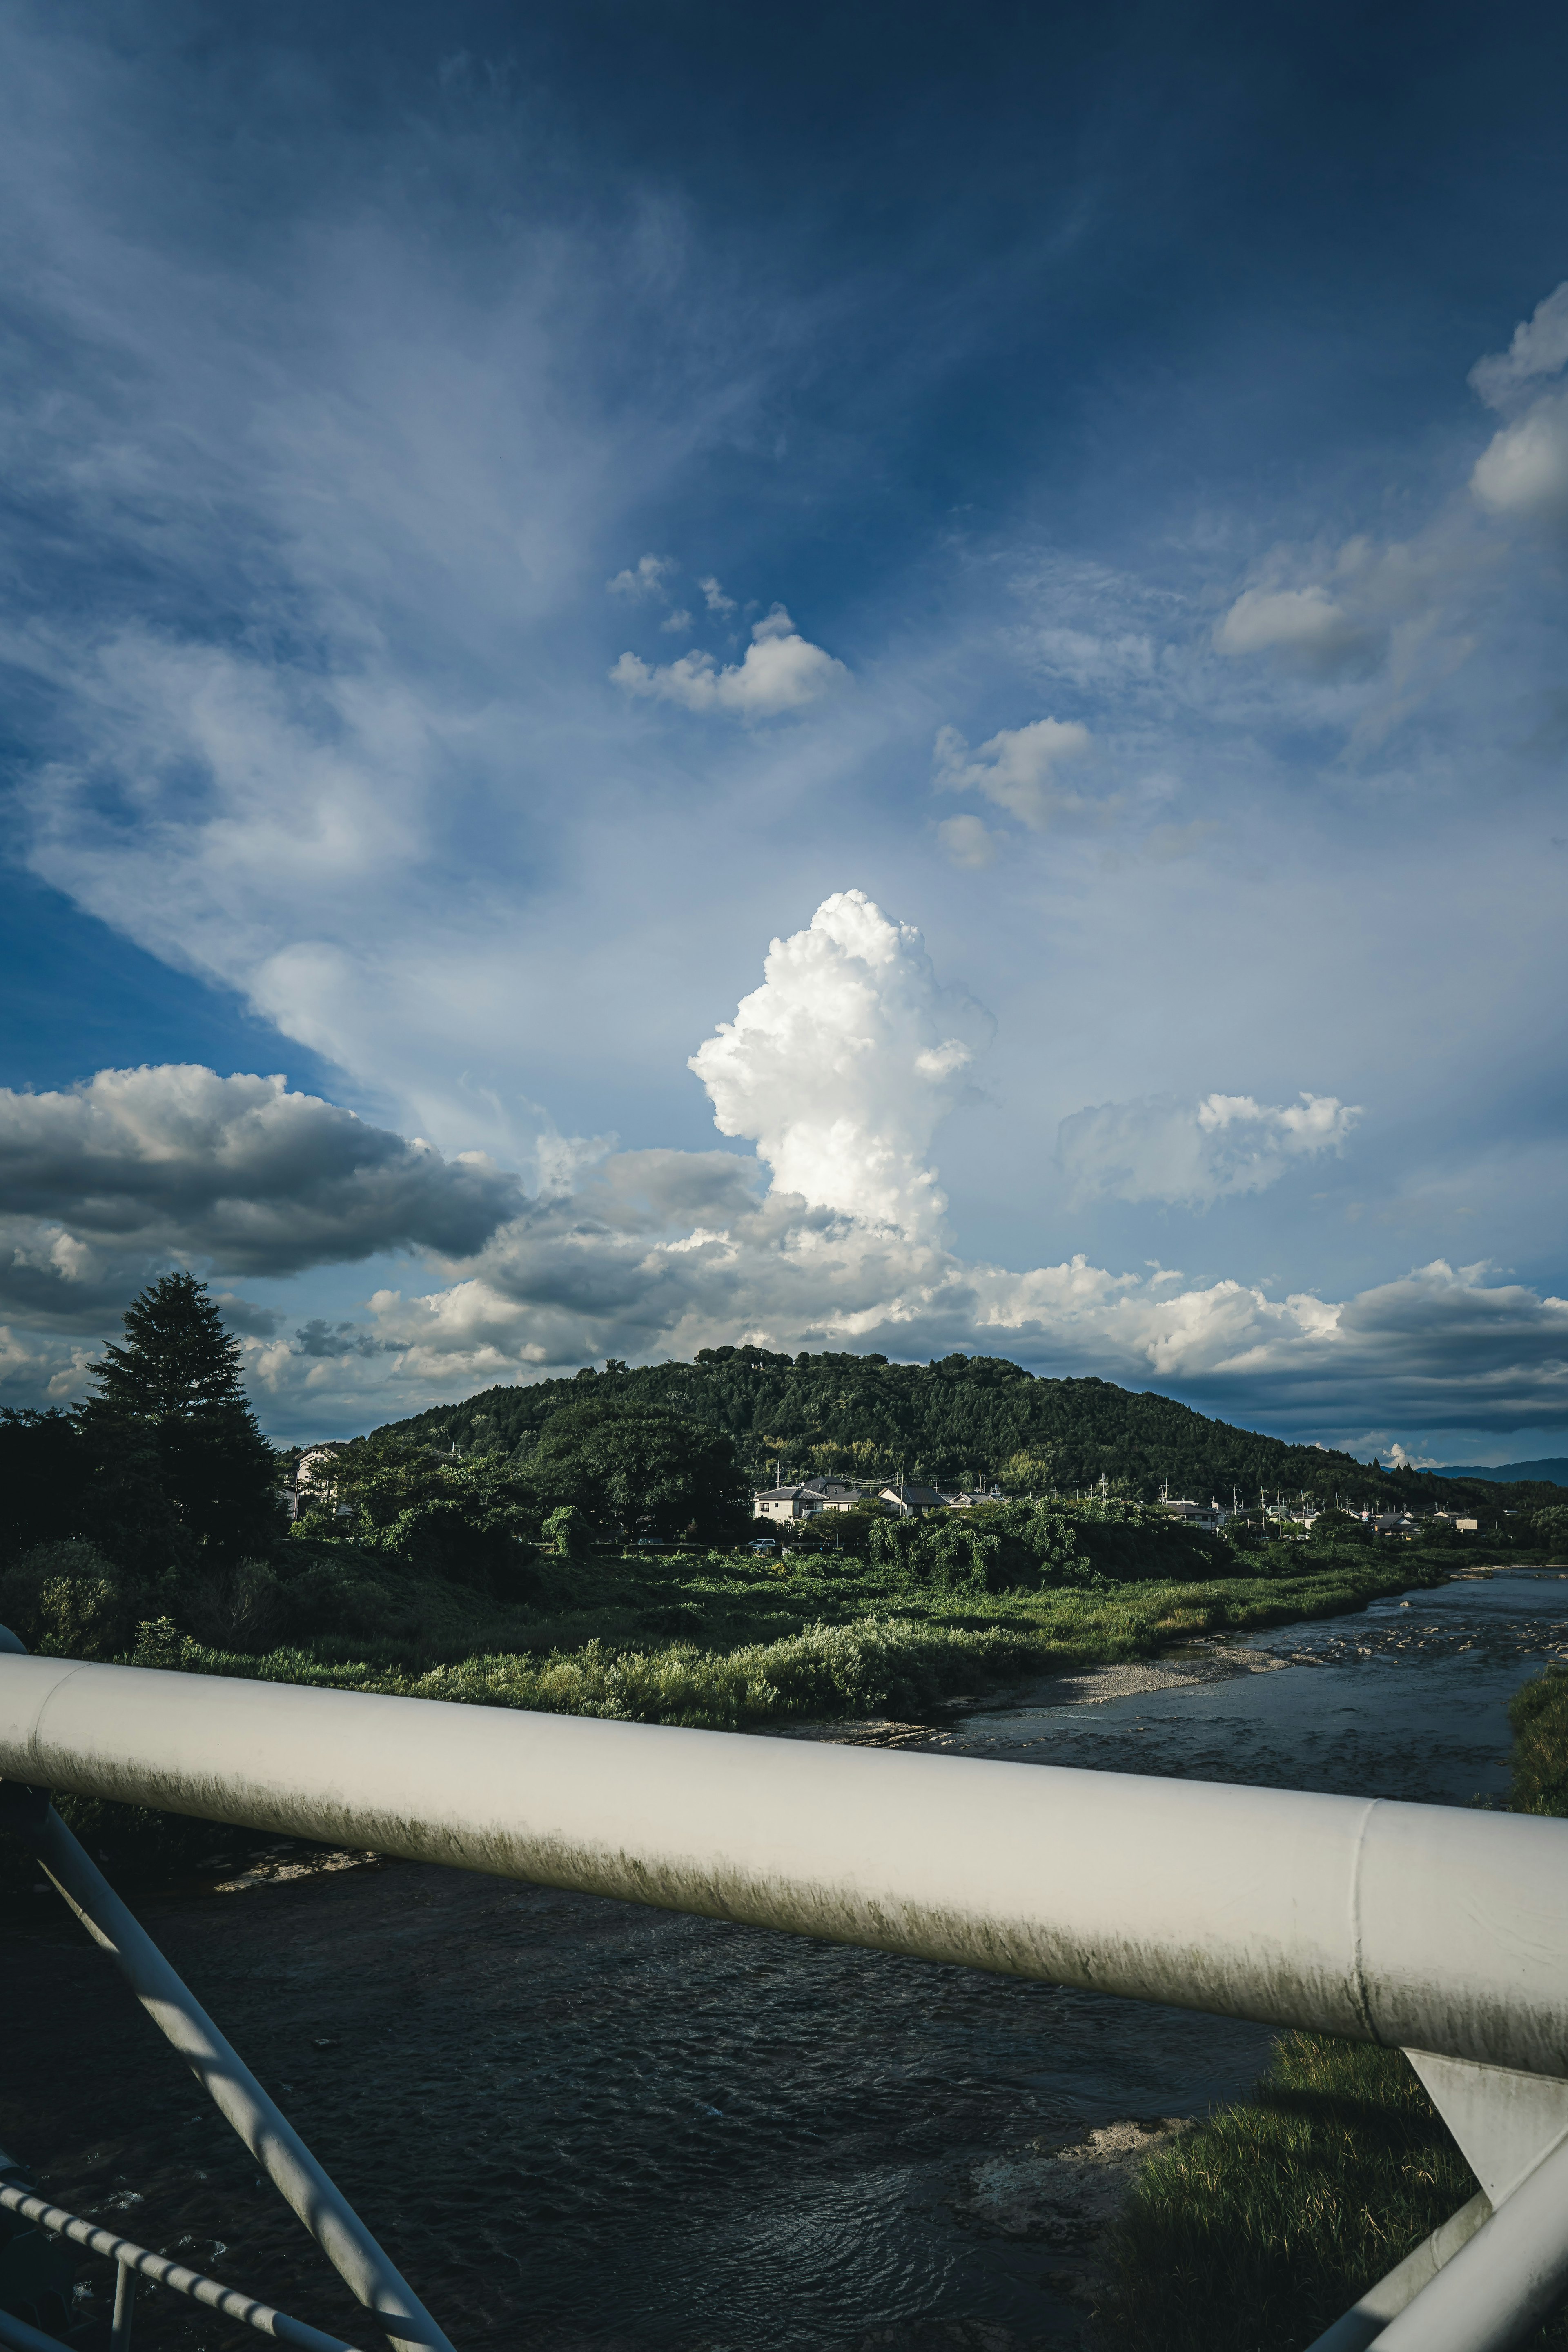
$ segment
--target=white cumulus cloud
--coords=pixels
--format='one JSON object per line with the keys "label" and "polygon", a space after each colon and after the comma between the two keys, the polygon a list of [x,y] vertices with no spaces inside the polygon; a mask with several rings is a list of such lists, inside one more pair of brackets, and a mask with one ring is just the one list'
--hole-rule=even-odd
{"label": "white cumulus cloud", "polygon": [[[353,1320],[315,1316],[297,1329],[231,1298],[258,1406],[273,1429],[364,1425],[480,1388],[599,1359],[686,1357],[702,1346],[747,1337],[781,1349],[878,1349],[906,1360],[964,1349],[1013,1356],[1045,1370],[1175,1387],[1215,1410],[1324,1435],[1368,1425],[1519,1429],[1568,1418],[1568,1303],[1439,1259],[1342,1303],[1230,1278],[1194,1283],[1174,1269],[1114,1271],[1078,1255],[1021,1271],[963,1259],[952,1245],[930,1147],[989,1034],[989,1016],[936,976],[919,933],[850,890],[826,898],[807,928],[771,946],[762,983],[692,1057],[723,1133],[755,1143],[755,1157],[719,1150],[614,1152],[531,1198],[485,1161],[442,1160],[269,1078],[222,1079],[205,1070],[111,1073],[66,1096],[0,1097],[13,1325],[0,1328],[0,1381],[14,1396],[79,1395],[93,1350],[68,1333],[107,1335],[115,1292],[137,1257],[205,1250],[226,1265],[276,1270],[397,1246],[420,1250],[434,1276],[427,1288],[378,1289]],[[1112,1106],[1067,1123],[1082,1168],[1101,1189],[1197,1202],[1266,1184],[1290,1160],[1340,1148],[1357,1113],[1332,1097],[1304,1095],[1289,1106],[1214,1093],[1196,1104]]]}
{"label": "white cumulus cloud", "polygon": [[1217,649],[1232,656],[1268,652],[1294,666],[1320,675],[1331,675],[1348,667],[1364,663],[1376,649],[1376,637],[1321,585],[1271,590],[1257,586],[1244,591],[1222,619],[1214,635]]}
{"label": "white cumulus cloud", "polygon": [[1080,723],[1045,718],[1015,730],[1001,730],[972,756],[963,737],[952,726],[940,730],[935,741],[934,772],[940,787],[954,791],[975,790],[1033,829],[1043,830],[1056,816],[1082,814],[1091,803],[1060,781],[1060,772],[1084,760],[1092,749],[1091,732]]}
{"label": "white cumulus cloud", "polygon": [[1292,1160],[1341,1151],[1361,1113],[1333,1097],[1302,1093],[1294,1105],[1261,1104],[1248,1096],[1215,1093],[1194,1104],[1163,1097],[1088,1108],[1065,1119],[1058,1129],[1058,1160],[1079,1198],[1100,1196],[1206,1207],[1224,1197],[1260,1192],[1277,1181]]}
{"label": "white cumulus cloud", "polygon": [[937,1124],[967,1092],[963,1073],[992,1034],[991,1018],[963,992],[939,985],[918,930],[891,920],[861,890],[849,890],[826,898],[805,930],[771,944],[763,982],[689,1061],[712,1099],[719,1131],[752,1139],[779,1188],[809,1203],[912,1234],[932,1232],[946,1204],[926,1160]]}
{"label": "white cumulus cloud", "polygon": [[938,838],[950,863],[961,869],[982,870],[994,863],[998,852],[999,837],[992,833],[979,817],[964,814],[945,820],[937,826]]}
{"label": "white cumulus cloud", "polygon": [[1470,488],[1479,502],[1491,512],[1511,520],[1557,521],[1568,519],[1568,393],[1538,393],[1540,380],[1559,374],[1568,366],[1568,281],[1563,282],[1540,303],[1530,320],[1518,324],[1508,351],[1482,358],[1470,372],[1469,383],[1488,405],[1505,414],[1523,408],[1498,431],[1472,470]]}
{"label": "white cumulus cloud", "polygon": [[1568,518],[1568,392],[1539,398],[1523,415],[1500,430],[1476,463],[1470,484],[1478,499],[1494,513],[1522,520],[1559,520]]}
{"label": "white cumulus cloud", "polygon": [[842,684],[849,675],[843,664],[800,635],[784,606],[776,604],[765,617],[752,625],[752,640],[741,663],[720,667],[711,654],[693,650],[672,664],[651,667],[628,650],[610,673],[613,681],[632,694],[670,700],[694,711],[721,710],[749,719],[770,718],[805,708]]}

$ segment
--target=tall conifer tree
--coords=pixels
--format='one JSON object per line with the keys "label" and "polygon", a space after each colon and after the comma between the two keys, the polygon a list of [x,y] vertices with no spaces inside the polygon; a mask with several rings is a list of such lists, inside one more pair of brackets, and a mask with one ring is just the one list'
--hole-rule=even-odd
{"label": "tall conifer tree", "polygon": [[226,1331],[205,1286],[186,1272],[163,1276],[141,1293],[124,1314],[124,1344],[111,1344],[91,1377],[97,1392],[82,1409],[81,1423],[114,1485],[117,1465],[150,1467],[178,1523],[183,1550],[193,1547],[230,1557],[264,1546],[278,1528],[277,1467],[240,1383],[238,1344]]}

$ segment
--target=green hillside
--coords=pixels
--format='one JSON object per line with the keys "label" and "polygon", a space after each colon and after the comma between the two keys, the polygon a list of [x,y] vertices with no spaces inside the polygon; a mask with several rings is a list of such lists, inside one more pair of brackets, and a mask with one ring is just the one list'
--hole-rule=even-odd
{"label": "green hillside", "polygon": [[[1038,1378],[1006,1360],[955,1354],[926,1365],[892,1363],[880,1354],[783,1355],[750,1346],[701,1350],[696,1360],[630,1370],[622,1365],[531,1385],[496,1387],[375,1433],[512,1456],[526,1454],[552,1412],[585,1398],[668,1408],[728,1432],[754,1479],[772,1475],[780,1461],[797,1476],[829,1469],[865,1476],[899,1471],[934,1485],[997,1478],[1073,1495],[1106,1480],[1151,1499],[1167,1484],[1172,1494],[1230,1503],[1233,1489],[1255,1504],[1260,1489],[1391,1507],[1468,1497],[1493,1511],[1510,1496],[1492,1480],[1452,1481],[1409,1470],[1379,1471],[1345,1454],[1290,1444],[1211,1419],[1155,1392],[1130,1391],[1095,1378]],[[1547,1487],[1536,1498],[1561,1499]]]}

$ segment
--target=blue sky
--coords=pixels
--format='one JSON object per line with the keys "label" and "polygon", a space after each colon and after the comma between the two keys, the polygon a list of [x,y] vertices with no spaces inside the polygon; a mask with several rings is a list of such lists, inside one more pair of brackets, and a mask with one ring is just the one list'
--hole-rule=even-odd
{"label": "blue sky", "polygon": [[16,7],[0,28],[6,363],[0,634],[7,793],[0,1399],[68,1399],[147,1275],[190,1262],[228,1299],[265,1426],[282,1437],[350,1431],[495,1381],[741,1338],[921,1357],[959,1346],[1162,1389],[1250,1424],[1420,1460],[1501,1459],[1568,1444],[1568,1275],[1563,1239],[1564,557],[1568,557],[1568,37],[1558,11],[1175,8],[735,11],[578,2],[568,8]]}

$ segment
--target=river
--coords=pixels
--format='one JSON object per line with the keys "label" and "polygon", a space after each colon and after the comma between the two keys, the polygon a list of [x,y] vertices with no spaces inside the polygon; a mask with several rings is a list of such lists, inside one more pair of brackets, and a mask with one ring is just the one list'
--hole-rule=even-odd
{"label": "river", "polygon": [[[208,1876],[141,1906],[151,1928],[400,2262],[462,2352],[522,2343],[553,2352],[634,2352],[634,2347],[1008,2352],[1079,2344],[1106,2221],[1137,2158],[1179,2121],[1243,2092],[1268,2059],[1266,2030],[424,1866],[323,1858],[285,1844],[237,1863],[217,1832]],[[1499,1801],[1507,1784],[1507,1699],[1549,1656],[1568,1656],[1568,1570],[1508,1571],[1378,1603],[1355,1616],[1284,1628],[953,1709],[937,1722],[829,1727],[823,1736],[1023,1760],[1458,1803]],[[367,2346],[373,2339],[328,2270],[57,1897],[43,1894],[4,1944],[10,2022],[0,2090],[0,2141],[31,2163],[55,2198]],[[137,2347],[219,2347],[245,2333],[145,2293],[138,2309]]]}

